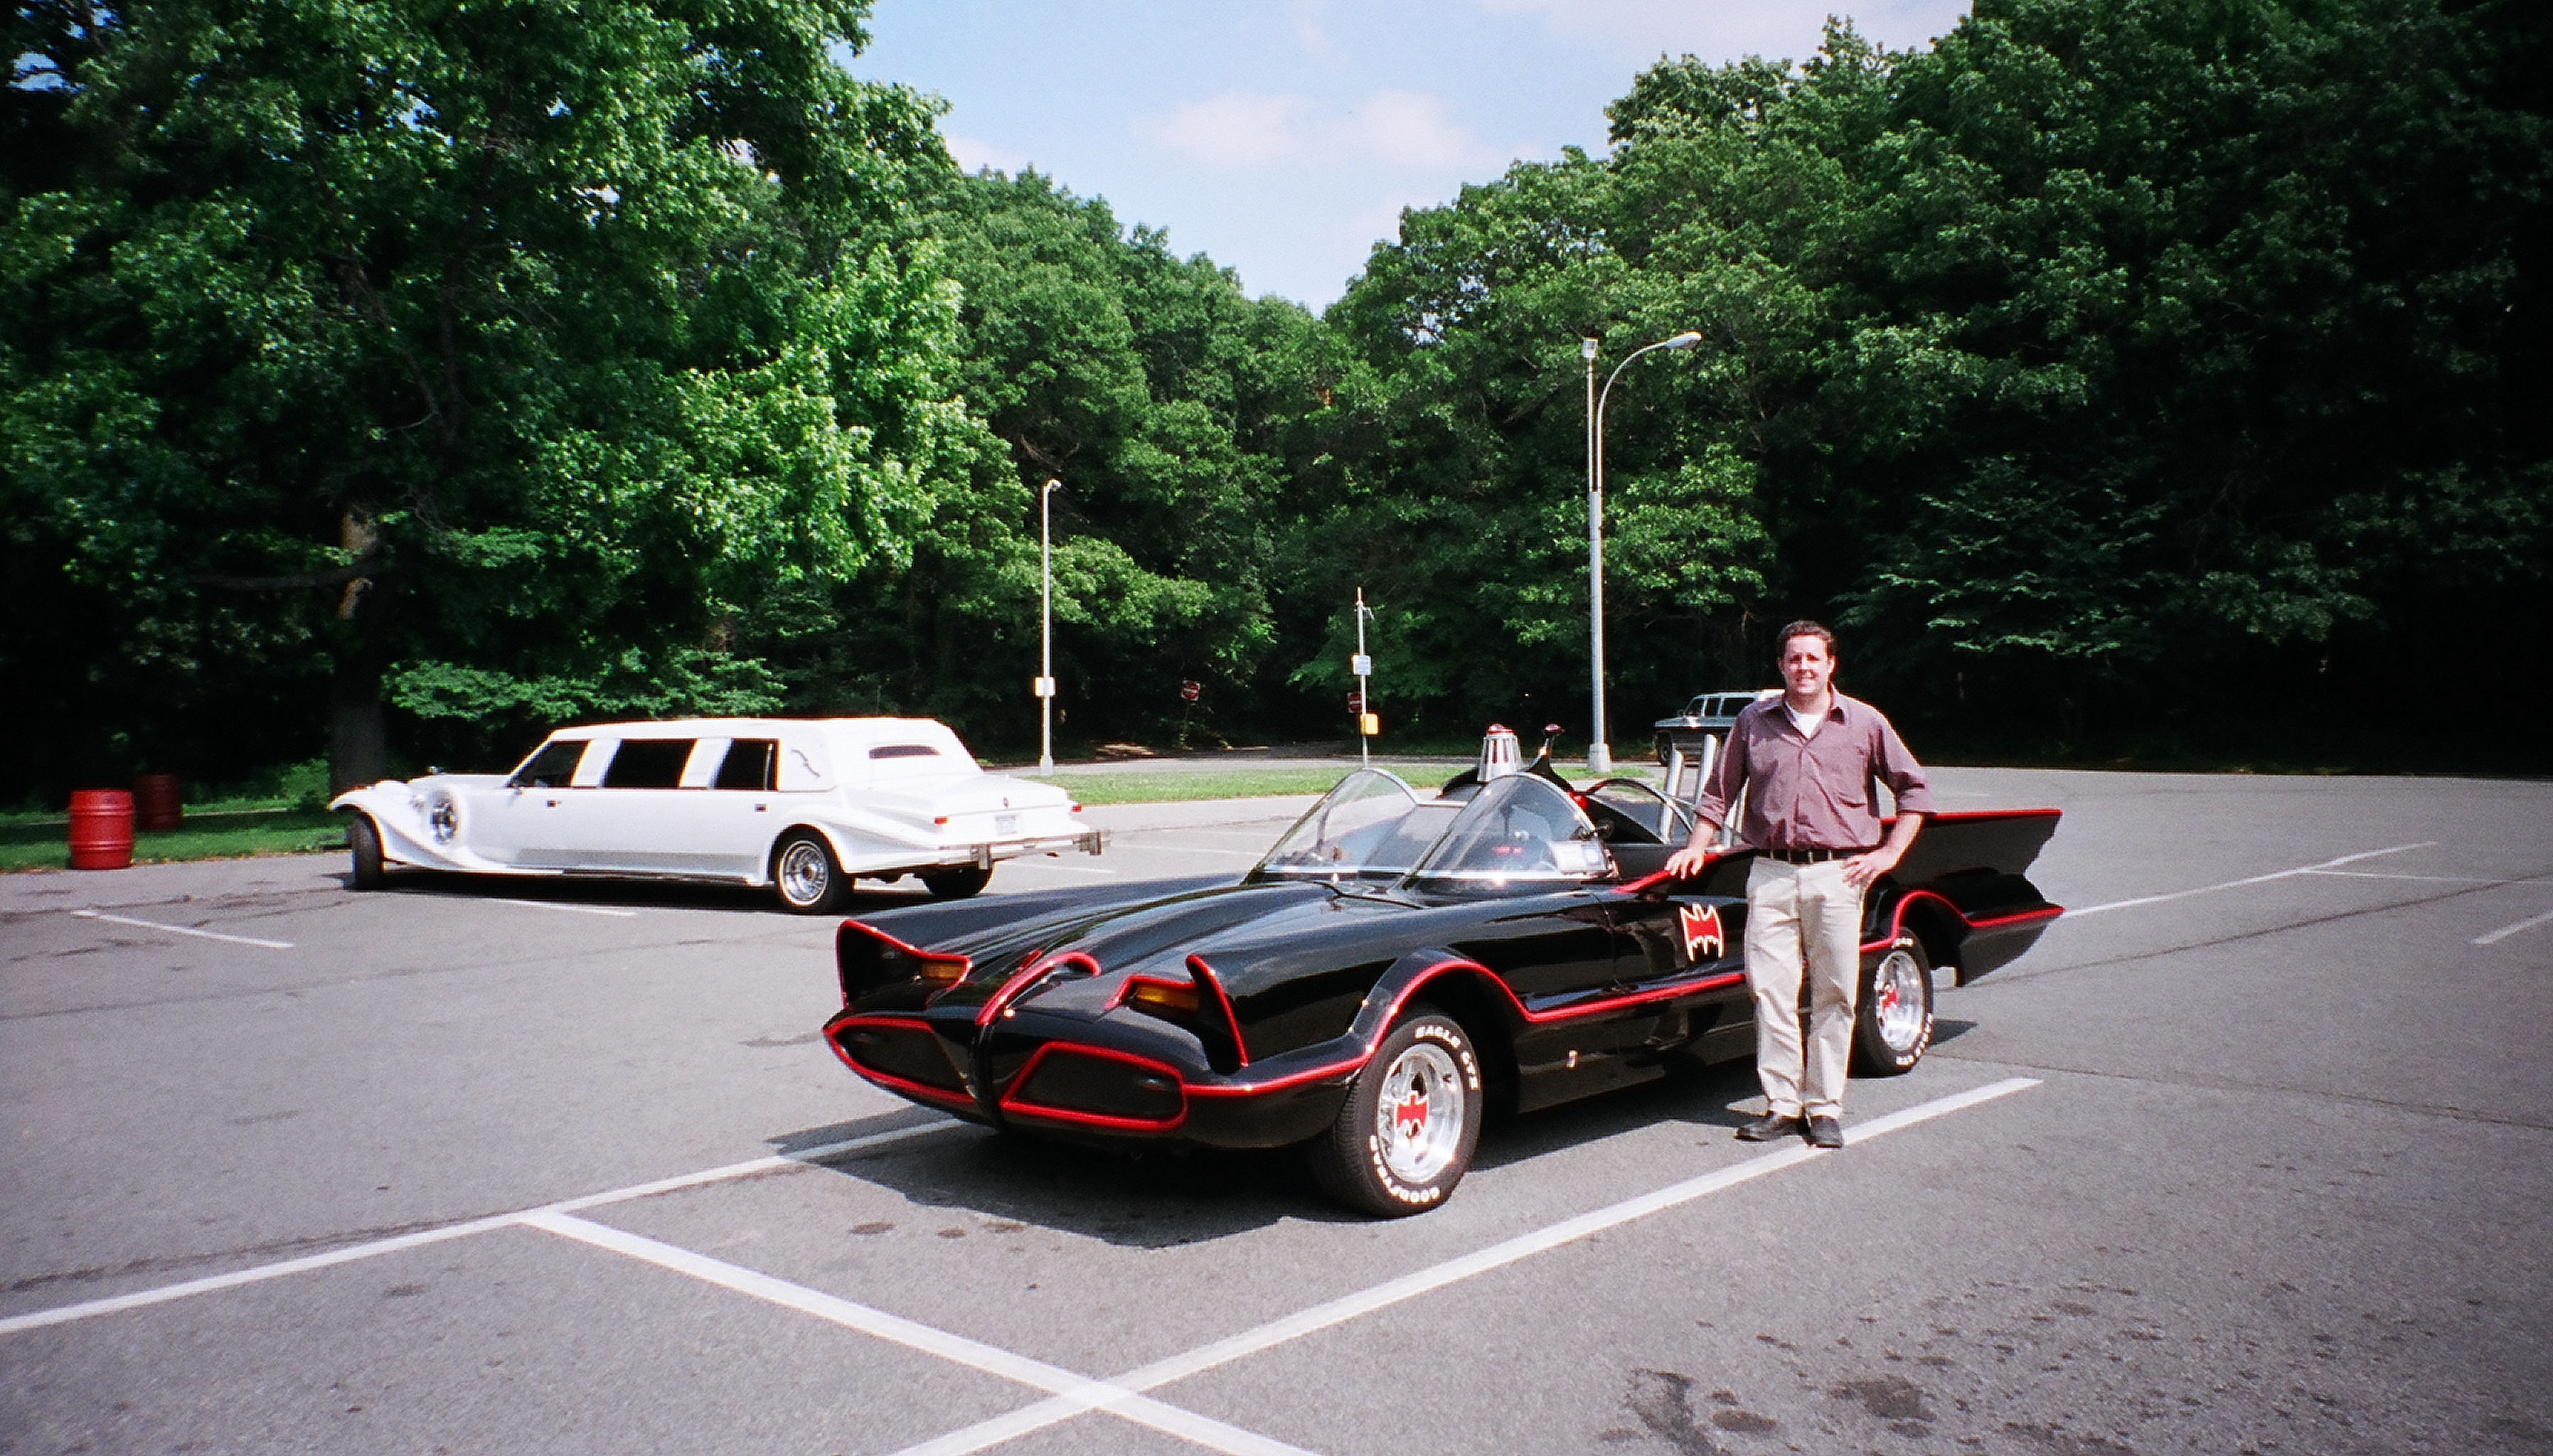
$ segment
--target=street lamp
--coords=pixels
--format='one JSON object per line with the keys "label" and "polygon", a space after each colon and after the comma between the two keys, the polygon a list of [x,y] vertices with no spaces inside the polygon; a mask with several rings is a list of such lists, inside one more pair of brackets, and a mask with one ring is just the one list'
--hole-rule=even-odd
{"label": "street lamp", "polygon": [[1041,594],[1041,673],[1035,683],[1035,692],[1041,703],[1041,754],[1038,771],[1043,775],[1051,775],[1054,768],[1052,750],[1053,705],[1055,689],[1052,661],[1052,595],[1051,493],[1061,486],[1058,479],[1049,478],[1040,489],[1042,589]]}
{"label": "street lamp", "polygon": [[1604,412],[1613,382],[1631,363],[1654,351],[1686,351],[1703,341],[1700,332],[1687,331],[1636,350],[1615,366],[1600,393],[1595,382],[1595,368],[1601,343],[1592,337],[1581,340],[1589,402],[1587,414],[1587,445],[1591,616],[1592,721],[1589,766],[1591,773],[1610,774],[1612,767],[1606,736],[1602,509],[1604,469]]}

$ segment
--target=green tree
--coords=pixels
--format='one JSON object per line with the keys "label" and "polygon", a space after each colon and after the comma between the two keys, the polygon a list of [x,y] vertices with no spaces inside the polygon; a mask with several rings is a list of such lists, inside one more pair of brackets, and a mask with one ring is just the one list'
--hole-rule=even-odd
{"label": "green tree", "polygon": [[773,601],[898,557],[948,480],[964,478],[988,444],[955,395],[955,288],[898,219],[947,165],[921,98],[849,78],[830,49],[863,44],[856,0],[610,0],[585,5],[200,0],[103,9],[70,3],[18,7],[0,154],[0,474],[13,592],[79,602],[64,648],[16,652],[7,666],[28,693],[89,719],[215,697],[206,680],[326,681],[338,780],[380,771],[384,689],[418,715],[500,719],[776,703],[778,682],[725,649]]}
{"label": "green tree", "polygon": [[[1518,167],[1446,207],[1411,214],[1331,316],[1389,381],[1388,440],[1361,461],[1377,539],[1409,543],[1423,660],[1465,664],[1425,687],[1473,714],[1575,692],[1584,600],[1568,498],[1579,475],[1577,335],[1604,335],[1607,357],[1688,326],[1708,336],[1692,360],[1625,376],[1610,441],[1621,506],[1677,482],[1650,512],[1624,511],[1622,564],[1609,587],[1617,697],[1668,702],[1695,679],[1758,680],[1770,626],[1793,615],[1840,615],[1852,628],[1854,681],[1898,692],[1908,711],[2082,743],[2089,724],[2168,720],[2270,736],[2328,723],[2370,676],[2418,675],[2434,636],[2481,621],[2505,634],[2530,694],[2546,661],[2548,466],[2543,269],[2553,152],[2543,96],[2547,22],[2527,6],[2401,0],[2181,6],[2146,0],[1988,0],[1930,52],[1882,54],[1839,26],[1808,64],[1662,62],[1612,108],[1613,155]],[[2239,690],[2253,705],[2240,717],[2201,709]]]}
{"label": "green tree", "polygon": [[1260,674],[1271,650],[1276,540],[1294,482],[1287,429],[1318,402],[1317,323],[1295,304],[1245,298],[1236,279],[1201,257],[1178,260],[1160,231],[1123,228],[1104,203],[1077,198],[1037,173],[985,174],[944,178],[909,223],[963,286],[959,330],[964,399],[1001,444],[964,486],[937,493],[909,559],[879,564],[840,595],[839,629],[796,677],[810,706],[927,710],[993,742],[1020,743],[1034,721],[1028,687],[1037,666],[1039,489],[1049,477],[1064,482],[1054,496],[1056,651],[1068,729],[1081,738],[1166,737],[1188,722],[1175,693],[1182,678],[1206,684],[1192,728],[1213,736],[1258,717]]}

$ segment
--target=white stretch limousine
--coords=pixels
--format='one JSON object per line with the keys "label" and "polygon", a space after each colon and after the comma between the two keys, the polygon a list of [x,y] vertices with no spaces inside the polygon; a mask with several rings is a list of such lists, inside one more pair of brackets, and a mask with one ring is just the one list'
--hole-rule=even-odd
{"label": "white stretch limousine", "polygon": [[509,776],[434,774],[408,781],[387,780],[340,795],[330,807],[349,811],[354,887],[378,888],[388,865],[495,874],[582,874],[715,880],[775,886],[784,906],[807,914],[831,911],[859,876],[889,882],[914,873],[937,898],[963,898],[983,889],[997,861],[1029,854],[1102,850],[1100,834],[1084,829],[1068,793],[1053,785],[987,775],[947,727],[928,719],[709,719],[581,727],[555,732]]}

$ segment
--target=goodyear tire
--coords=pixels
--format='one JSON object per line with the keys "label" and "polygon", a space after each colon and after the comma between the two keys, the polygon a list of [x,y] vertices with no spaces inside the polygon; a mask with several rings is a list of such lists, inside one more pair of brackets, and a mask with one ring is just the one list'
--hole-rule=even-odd
{"label": "goodyear tire", "polygon": [[1421,1006],[1391,1030],[1349,1087],[1347,1098],[1330,1132],[1311,1146],[1311,1162],[1317,1180],[1332,1196],[1363,1211],[1389,1218],[1421,1212],[1441,1204],[1459,1184],[1477,1147],[1484,1101],[1480,1059],[1460,1025],[1441,1013]]}
{"label": "goodyear tire", "polygon": [[967,866],[945,871],[926,873],[919,877],[934,899],[948,900],[968,898],[980,892],[988,884],[992,872],[990,867]]}
{"label": "goodyear tire", "polygon": [[369,816],[359,813],[351,817],[347,830],[347,841],[351,852],[352,868],[349,887],[359,892],[380,889],[386,882],[386,872],[382,842],[379,829]]}
{"label": "goodyear tire", "polygon": [[1935,1028],[1930,964],[1918,939],[1903,933],[1864,969],[1854,1014],[1853,1073],[1863,1076],[1896,1076],[1911,1070],[1927,1051]]}
{"label": "goodyear tire", "polygon": [[839,904],[847,885],[824,836],[805,830],[795,830],[783,836],[773,850],[772,879],[783,908],[802,914],[829,914]]}

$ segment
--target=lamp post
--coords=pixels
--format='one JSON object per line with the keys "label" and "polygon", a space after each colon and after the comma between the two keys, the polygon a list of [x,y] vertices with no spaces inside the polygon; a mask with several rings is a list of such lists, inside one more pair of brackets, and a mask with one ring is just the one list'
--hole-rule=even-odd
{"label": "lamp post", "polygon": [[1039,494],[1041,513],[1041,673],[1035,684],[1035,691],[1041,703],[1041,753],[1039,768],[1041,775],[1051,775],[1054,767],[1052,751],[1053,706],[1055,690],[1052,662],[1052,595],[1051,493],[1061,486],[1059,479],[1050,478],[1042,486]]}
{"label": "lamp post", "polygon": [[1636,350],[1613,368],[1600,392],[1595,383],[1595,368],[1602,342],[1591,337],[1581,340],[1589,399],[1587,445],[1591,620],[1592,724],[1588,763],[1591,773],[1610,774],[1612,767],[1606,735],[1602,511],[1604,468],[1604,412],[1613,383],[1630,364],[1653,351],[1686,351],[1703,341],[1700,332],[1687,331]]}

